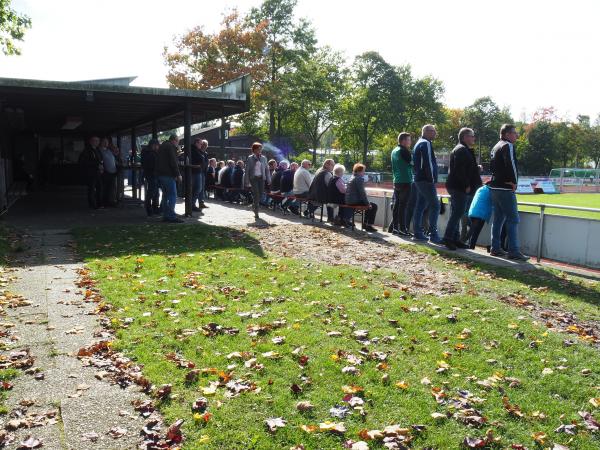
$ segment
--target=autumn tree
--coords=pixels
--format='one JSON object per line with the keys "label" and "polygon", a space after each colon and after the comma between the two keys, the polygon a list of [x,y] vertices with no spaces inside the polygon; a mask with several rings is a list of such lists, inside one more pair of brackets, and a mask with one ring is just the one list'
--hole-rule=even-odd
{"label": "autumn tree", "polygon": [[19,13],[11,8],[11,0],[0,0],[0,51],[5,55],[20,55],[20,49],[14,44],[18,41],[23,41],[25,31],[31,27],[31,20],[28,16]]}
{"label": "autumn tree", "polygon": [[208,89],[245,74],[251,74],[256,89],[260,90],[267,80],[267,61],[264,55],[264,50],[266,39],[266,22],[252,24],[240,15],[236,9],[223,16],[222,27],[217,33],[206,33],[201,26],[196,27],[176,39],[173,49],[165,47],[163,55],[165,63],[168,68],[167,81],[171,87],[186,89]]}

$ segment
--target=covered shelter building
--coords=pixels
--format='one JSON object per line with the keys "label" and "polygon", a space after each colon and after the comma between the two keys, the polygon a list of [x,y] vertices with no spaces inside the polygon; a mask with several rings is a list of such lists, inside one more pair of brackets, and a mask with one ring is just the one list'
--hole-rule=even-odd
{"label": "covered shelter building", "polygon": [[[138,137],[151,135],[156,138],[160,132],[183,128],[185,154],[190,161],[192,125],[221,119],[221,134],[226,135],[226,117],[249,111],[251,77],[246,75],[214,88],[203,91],[130,86],[133,77],[71,82],[5,78],[0,78],[0,212],[8,209],[15,196],[14,190],[23,174],[30,178],[37,189],[45,189],[39,179],[49,176],[51,184],[80,184],[78,158],[89,136],[112,136],[121,151],[121,162],[138,173],[135,166]],[[186,214],[192,214],[190,169],[187,165],[185,190]],[[138,196],[134,182],[133,197]]]}

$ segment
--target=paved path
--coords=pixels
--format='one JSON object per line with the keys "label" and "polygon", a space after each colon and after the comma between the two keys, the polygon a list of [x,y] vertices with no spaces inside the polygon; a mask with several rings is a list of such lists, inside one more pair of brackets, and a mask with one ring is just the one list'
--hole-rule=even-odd
{"label": "paved path", "polygon": [[[32,305],[8,310],[8,316],[2,319],[15,325],[11,330],[13,336],[18,336],[19,340],[10,344],[13,350],[29,348],[44,379],[37,380],[35,376],[22,373],[14,381],[14,386],[7,401],[9,411],[22,407],[18,404],[25,399],[34,400],[34,405],[26,408],[26,413],[49,414],[48,424],[44,426],[17,430],[15,441],[6,448],[15,448],[29,435],[40,440],[44,449],[127,449],[136,448],[139,432],[143,425],[142,419],[133,410],[131,401],[142,396],[137,388],[124,389],[95,378],[96,370],[82,365],[75,355],[78,350],[98,340],[93,334],[99,330],[97,316],[91,314],[96,304],[84,302],[82,292],[75,284],[78,276],[76,270],[82,267],[73,254],[70,243],[70,237],[66,230],[40,230],[27,239],[28,252],[22,254],[15,275],[19,278],[9,289],[31,301]],[[128,429],[125,436],[115,439],[105,433],[116,426]],[[87,433],[97,433],[98,437],[95,443],[83,437]],[[12,417],[2,416],[3,423]]]}

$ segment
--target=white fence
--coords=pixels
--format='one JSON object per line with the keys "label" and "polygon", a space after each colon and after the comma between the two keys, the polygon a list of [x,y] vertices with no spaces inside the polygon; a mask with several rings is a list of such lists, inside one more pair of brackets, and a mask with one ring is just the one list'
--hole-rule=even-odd
{"label": "white fence", "polygon": [[[520,212],[519,237],[522,252],[535,257],[539,260],[545,258],[561,262],[592,268],[600,268],[600,220],[589,219],[545,214],[545,208],[555,208],[569,210],[582,210],[600,213],[599,209],[570,207],[559,205],[546,205],[534,203],[518,203],[524,205],[540,207],[540,213]],[[391,193],[385,192],[383,197],[379,196],[369,196],[370,201],[379,205],[375,224],[386,228],[391,220]],[[447,207],[445,214],[440,215],[438,223],[439,233],[443,235],[450,212],[447,196],[443,196]],[[491,235],[490,224],[486,224],[479,237],[478,245],[489,245]]]}

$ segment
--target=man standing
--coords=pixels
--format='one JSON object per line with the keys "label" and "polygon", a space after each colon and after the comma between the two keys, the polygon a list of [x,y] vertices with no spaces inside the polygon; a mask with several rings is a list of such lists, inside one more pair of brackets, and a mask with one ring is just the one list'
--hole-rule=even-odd
{"label": "man standing", "polygon": [[156,163],[156,174],[163,192],[164,199],[163,206],[163,221],[173,223],[181,223],[184,221],[175,215],[175,209],[177,197],[177,182],[182,182],[182,177],[180,173],[177,155],[179,140],[176,135],[171,135],[168,140],[162,143],[159,148]]}
{"label": "man standing", "polygon": [[265,156],[261,154],[263,146],[260,143],[256,142],[251,147],[252,154],[247,158],[246,169],[244,176],[244,186],[252,188],[251,189],[253,200],[253,209],[255,218],[259,219],[259,204],[264,191],[265,184],[271,184],[271,173]]}
{"label": "man standing", "polygon": [[141,164],[146,182],[145,203],[146,212],[148,216],[152,216],[154,214],[158,214],[159,210],[159,197],[158,180],[156,174],[156,161],[158,156],[159,142],[157,139],[151,139],[148,145],[142,150],[141,157]]}
{"label": "man standing", "polygon": [[457,248],[468,248],[469,246],[460,241],[459,234],[459,224],[475,191],[482,185],[478,167],[475,155],[472,149],[475,142],[475,138],[474,131],[469,128],[462,128],[459,132],[458,137],[459,143],[452,151],[450,155],[448,177],[446,183],[447,190],[451,197],[451,213],[446,228],[444,236],[443,243],[448,249],[453,250]]}
{"label": "man standing", "polygon": [[[202,208],[207,208],[207,206],[204,202],[206,177],[208,166],[208,155],[206,151],[208,144],[208,140],[199,139],[195,139],[192,148],[191,157],[193,188],[192,201],[193,201],[192,208],[193,211],[201,211]],[[197,200],[200,206],[196,207],[196,202]]]}
{"label": "man standing", "polygon": [[101,206],[102,200],[102,185],[103,159],[99,149],[100,140],[98,136],[91,136],[79,159],[79,163],[86,181],[89,207],[93,209],[97,209]]}
{"label": "man standing", "polygon": [[393,200],[392,221],[388,228],[388,232],[404,236],[410,236],[407,224],[406,210],[411,191],[411,185],[413,181],[412,162],[412,157],[409,149],[411,145],[411,133],[403,132],[398,135],[398,146],[391,152],[391,161],[393,176],[394,189]]}
{"label": "man standing", "polygon": [[422,136],[417,142],[413,150],[414,166],[414,177],[417,196],[413,219],[414,235],[413,239],[419,241],[426,241],[427,237],[424,233],[422,227],[423,214],[425,209],[429,208],[429,242],[437,244],[441,243],[437,228],[437,224],[440,208],[437,195],[436,184],[438,180],[438,171],[436,158],[432,145],[432,140],[436,138],[437,133],[434,125],[429,124],[422,127]]}
{"label": "man standing", "polygon": [[[313,179],[309,189],[309,194],[308,196],[310,200],[317,202],[324,207],[327,202],[328,190],[328,184],[334,173],[332,173],[335,163],[333,159],[326,159],[320,169],[318,169]],[[333,208],[327,206],[327,222],[333,222],[334,219],[333,214]],[[317,207],[310,203],[308,211],[308,215],[312,215]]]}
{"label": "man standing", "polygon": [[[491,190],[491,196],[494,214],[492,225],[492,242],[490,254],[494,256],[500,256],[519,261],[525,261],[530,259],[521,253],[518,238],[518,229],[519,217],[515,192],[518,180],[518,167],[514,144],[519,136],[514,125],[504,124],[500,130],[500,141],[492,148],[490,166],[492,177],[488,185]],[[502,228],[505,223],[508,237],[508,254],[501,249],[501,234]]]}
{"label": "man standing", "polygon": [[101,139],[101,141],[99,149],[102,156],[103,163],[102,182],[103,189],[102,204],[106,207],[112,207],[116,205],[116,185],[117,169],[115,156],[110,148],[111,143],[107,137]]}

